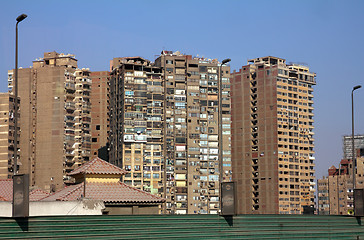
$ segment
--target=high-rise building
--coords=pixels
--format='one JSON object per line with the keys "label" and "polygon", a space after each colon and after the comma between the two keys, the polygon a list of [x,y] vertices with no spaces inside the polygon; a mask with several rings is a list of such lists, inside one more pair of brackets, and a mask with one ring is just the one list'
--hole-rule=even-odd
{"label": "high-rise building", "polygon": [[[351,159],[352,157],[352,136],[350,135],[345,135],[347,136],[343,136],[343,159]],[[364,135],[354,135],[354,147],[355,149],[359,149],[364,148]]]}
{"label": "high-rise building", "polygon": [[[21,119],[19,124],[21,129],[20,142],[20,159],[22,163],[21,172],[30,174],[30,183],[46,190],[54,191],[63,186],[64,176],[76,167],[89,160],[91,139],[90,130],[90,103],[89,98],[91,82],[88,69],[77,69],[77,61],[72,54],[65,55],[53,52],[45,52],[43,58],[37,59],[30,68],[19,69],[19,81],[20,113]],[[9,76],[9,90],[12,91],[13,81]]]}
{"label": "high-rise building", "polygon": [[295,64],[287,64],[285,59],[270,56],[248,60],[248,65],[242,67],[239,71],[232,74],[232,144],[233,178],[236,183],[237,191],[237,206],[239,214],[300,214],[306,206],[314,207],[314,169],[313,108],[313,87],[316,83],[315,73],[310,72],[308,67]]}
{"label": "high-rise building", "polygon": [[[14,104],[14,96],[8,93],[0,93],[0,179],[11,179],[14,172],[14,136],[15,132],[14,123],[14,115],[15,111]],[[18,159],[18,171],[22,167],[21,163]],[[20,130],[18,132],[18,144],[19,142]]]}
{"label": "high-rise building", "polygon": [[130,172],[123,177],[124,183],[128,184],[152,193],[161,195],[163,188],[162,175],[161,170],[163,166],[162,150],[163,144],[163,135],[162,131],[163,127],[163,81],[160,68],[152,66],[149,61],[140,57],[127,57],[123,58],[114,58],[111,63],[112,69],[110,83],[110,130],[109,143],[110,149],[109,162],[123,168]]}
{"label": "high-rise building", "polygon": [[77,69],[74,74],[75,74],[75,90],[74,97],[73,101],[75,105],[74,118],[74,145],[72,160],[68,161],[70,169],[66,168],[65,174],[67,173],[75,168],[90,160],[91,152],[91,103],[90,99],[92,82],[90,76],[90,71],[87,69]]}
{"label": "high-rise building", "polygon": [[[142,186],[144,190],[150,191],[166,198],[166,202],[162,212],[169,214],[218,213],[219,207],[219,181],[231,181],[230,122],[230,66],[222,66],[217,60],[197,58],[177,52],[163,51],[153,64],[146,60],[138,57],[132,58],[118,58],[113,60],[113,68],[110,86],[111,105],[110,146],[110,162],[129,170],[131,174],[124,176],[124,182],[136,186]],[[221,110],[219,106],[219,90],[220,86],[222,95]],[[222,122],[219,122],[219,111],[221,111]],[[219,134],[219,124],[221,124],[221,134]]]}
{"label": "high-rise building", "polygon": [[90,77],[92,81],[91,92],[91,128],[90,126],[92,136],[91,143],[91,152],[92,158],[98,156],[104,160],[108,160],[108,145],[107,147],[109,131],[110,127],[109,114],[109,84],[110,72],[106,71],[99,71],[97,72],[91,72]]}

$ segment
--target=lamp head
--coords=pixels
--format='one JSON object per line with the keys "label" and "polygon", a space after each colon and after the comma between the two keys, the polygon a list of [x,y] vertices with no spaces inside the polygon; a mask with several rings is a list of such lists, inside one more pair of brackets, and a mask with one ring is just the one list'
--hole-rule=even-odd
{"label": "lamp head", "polygon": [[353,91],[358,89],[362,87],[361,85],[358,85],[353,87]]}
{"label": "lamp head", "polygon": [[231,59],[227,58],[229,59],[225,59],[222,61],[222,65],[223,65],[231,61]]}
{"label": "lamp head", "polygon": [[19,15],[16,19],[17,22],[20,22],[24,20],[27,16],[26,14],[23,14]]}

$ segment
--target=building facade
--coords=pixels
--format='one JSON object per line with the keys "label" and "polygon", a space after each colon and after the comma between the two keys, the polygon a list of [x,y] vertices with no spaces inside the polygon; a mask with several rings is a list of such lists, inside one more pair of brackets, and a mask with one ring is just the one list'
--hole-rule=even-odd
{"label": "building facade", "polygon": [[329,181],[327,177],[323,177],[322,179],[318,179],[317,182],[317,196],[318,202],[317,211],[318,215],[329,215],[330,213],[329,196],[328,191],[328,187]]}
{"label": "building facade", "polygon": [[[77,61],[72,54],[65,55],[54,52],[45,52],[43,58],[37,59],[30,68],[19,69],[19,86],[18,93],[21,100],[20,105],[20,126],[22,133],[20,137],[20,161],[22,162],[21,173],[28,173],[30,177],[30,183],[48,191],[55,191],[63,186],[64,176],[82,163],[89,160],[90,150],[90,131],[89,92],[91,84],[88,69],[77,69]],[[9,90],[12,91],[12,80],[9,76]]]}
{"label": "building facade", "polygon": [[[352,157],[352,136],[350,135],[345,135],[347,136],[343,136],[343,159],[351,159]],[[359,149],[364,148],[364,135],[354,135],[354,147],[355,149]]]}
{"label": "building facade", "polygon": [[[197,214],[218,213],[219,207],[219,181],[231,181],[230,122],[230,66],[223,66],[216,60],[197,58],[177,52],[163,51],[153,64],[139,57],[131,58],[118,58],[113,60],[110,87],[110,122],[110,162],[122,167],[130,172],[124,178],[124,182],[159,195],[166,198],[166,203],[163,208],[163,212],[167,214]],[[219,110],[219,90],[220,86],[222,90],[222,108]],[[219,122],[219,113],[221,109],[222,122]],[[219,123],[222,127],[219,135]]]}
{"label": "building facade", "polygon": [[91,92],[91,128],[90,126],[92,136],[91,137],[91,154],[93,158],[97,156],[105,160],[108,160],[108,137],[110,128],[109,111],[109,84],[110,72],[106,71],[100,71],[96,72],[91,72],[90,77],[92,81]]}
{"label": "building facade", "polygon": [[[14,136],[15,132],[14,123],[14,118],[15,110],[14,103],[15,99],[14,96],[8,93],[0,93],[0,179],[11,179],[14,173]],[[18,171],[21,170],[22,165],[18,158]],[[19,150],[19,145],[20,131],[18,131],[18,148]]]}
{"label": "building facade", "polygon": [[315,73],[310,72],[308,67],[294,64],[287,64],[285,59],[273,57],[265,57],[249,60],[247,65],[242,67],[239,71],[232,74],[232,142],[233,178],[237,185],[237,200],[238,214],[301,214],[305,206],[313,207],[315,186],[314,177],[314,168],[313,109],[313,87],[316,83]]}
{"label": "building facade", "polygon": [[[318,180],[318,214],[323,215],[354,215],[354,209],[353,196],[352,159],[342,159],[339,168],[332,166],[328,169],[328,176]],[[364,149],[357,149],[357,156],[356,160],[357,164],[357,169],[355,177],[356,189],[363,189],[364,185]]]}
{"label": "building facade", "polygon": [[113,58],[110,85],[110,134],[109,139],[110,151],[109,162],[130,172],[123,177],[124,183],[152,193],[161,195],[163,186],[161,169],[163,165],[162,156],[163,136],[162,131],[163,97],[162,78],[160,68],[152,66],[148,60],[139,57]]}

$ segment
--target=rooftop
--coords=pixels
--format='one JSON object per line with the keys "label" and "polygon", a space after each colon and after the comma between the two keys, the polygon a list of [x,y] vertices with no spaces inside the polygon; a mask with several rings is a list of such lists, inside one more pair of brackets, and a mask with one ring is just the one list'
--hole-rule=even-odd
{"label": "rooftop", "polygon": [[[8,179],[6,180],[0,180],[0,201],[12,201],[13,197],[13,181],[12,179]],[[50,195],[50,193],[48,193],[38,188],[34,189],[29,191],[29,201],[37,201]]]}
{"label": "rooftop", "polygon": [[152,194],[146,192],[127,185],[120,182],[113,182],[109,183],[101,182],[87,182],[85,187],[84,182],[78,184],[69,186],[53,194],[48,197],[42,199],[42,201],[74,201],[82,199],[84,197],[89,199],[98,200],[102,200],[108,203],[119,203],[126,204],[133,203],[133,204],[137,203],[141,204],[160,203],[164,202],[165,200]]}
{"label": "rooftop", "polygon": [[88,162],[77,168],[67,175],[72,176],[80,174],[106,174],[119,175],[123,175],[127,173],[128,172],[118,167],[99,158],[96,158],[91,161]]}

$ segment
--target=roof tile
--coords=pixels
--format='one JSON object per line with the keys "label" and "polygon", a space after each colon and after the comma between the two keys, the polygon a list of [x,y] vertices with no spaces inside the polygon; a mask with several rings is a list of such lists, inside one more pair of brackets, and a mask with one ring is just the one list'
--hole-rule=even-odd
{"label": "roof tile", "polygon": [[[0,180],[0,201],[12,201],[13,197],[13,183],[12,179],[8,179],[6,180]],[[41,199],[50,195],[50,193],[48,193],[42,190],[37,188],[38,189],[34,189],[29,192],[29,200],[32,201],[38,201]]]}
{"label": "roof tile", "polygon": [[127,173],[128,172],[118,167],[99,158],[96,158],[91,161],[88,162],[77,168],[68,174],[70,176],[80,174],[118,174],[123,175]]}
{"label": "roof tile", "polygon": [[0,180],[0,197],[1,197],[7,201],[11,201],[13,197],[13,183],[12,179],[7,179],[5,180]]}
{"label": "roof tile", "polygon": [[[95,182],[86,183],[86,192],[85,197],[96,200],[103,200],[104,202],[125,203],[161,203],[165,201],[164,199],[154,195],[138,189],[129,186],[120,182],[103,183],[99,183]],[[42,199],[42,201],[73,201],[78,200],[82,198],[84,193],[84,182],[76,185],[72,185],[65,188],[46,198]]]}

